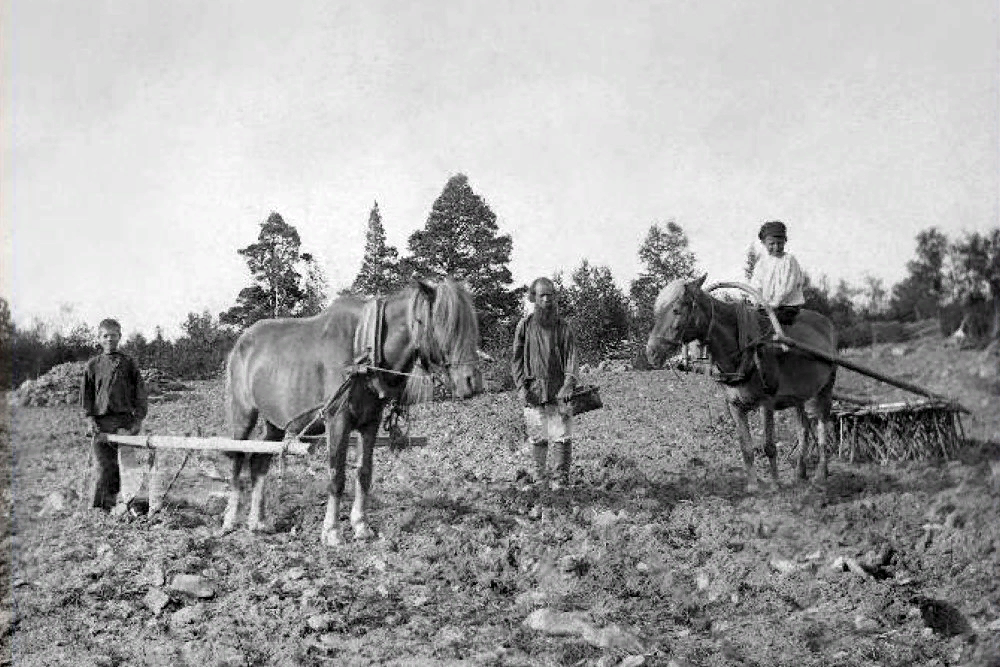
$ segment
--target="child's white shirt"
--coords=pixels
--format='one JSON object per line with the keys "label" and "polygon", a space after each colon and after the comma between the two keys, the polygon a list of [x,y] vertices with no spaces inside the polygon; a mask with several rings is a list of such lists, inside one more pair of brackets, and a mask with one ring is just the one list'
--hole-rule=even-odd
{"label": "child's white shirt", "polygon": [[760,291],[766,304],[774,308],[781,306],[802,306],[804,302],[803,286],[805,281],[805,275],[795,258],[790,254],[786,252],[779,258],[766,253],[759,258],[755,266],[750,280],[751,286]]}

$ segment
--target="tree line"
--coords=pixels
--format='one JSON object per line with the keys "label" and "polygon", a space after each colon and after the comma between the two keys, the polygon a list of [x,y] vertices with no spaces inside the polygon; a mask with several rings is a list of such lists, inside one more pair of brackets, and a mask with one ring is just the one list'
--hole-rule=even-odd
{"label": "tree line", "polygon": [[[483,349],[496,357],[506,359],[514,327],[522,315],[526,285],[515,286],[509,266],[513,244],[510,234],[500,234],[495,215],[484,199],[473,190],[465,174],[452,175],[431,208],[424,227],[410,234],[405,255],[388,243],[378,202],[369,211],[362,264],[351,285],[337,292],[365,298],[392,293],[414,278],[434,278],[449,274],[465,281],[473,294],[480,320]],[[945,334],[962,325],[970,338],[1000,338],[1000,228],[951,240],[934,226],[918,233],[914,258],[907,263],[907,276],[892,287],[869,275],[859,287],[842,280],[832,286],[825,276],[806,280],[806,305],[833,318],[846,344],[870,343],[872,322],[903,322],[937,317]],[[262,318],[309,316],[319,312],[328,302],[326,277],[312,254],[303,250],[299,232],[274,211],[261,224],[256,241],[236,251],[246,262],[252,280],[237,294],[234,305],[214,317],[209,311],[189,313],[176,340],[166,340],[160,328],[151,340],[137,332],[128,337],[122,347],[144,367],[156,367],[181,379],[203,379],[217,376],[239,332]],[[642,270],[624,292],[607,266],[594,265],[585,257],[572,271],[551,276],[560,290],[560,308],[574,322],[582,359],[592,361],[611,356],[630,356],[640,351],[652,325],[653,304],[660,289],[674,279],[695,277],[699,268],[685,231],[675,220],[651,224],[637,251]],[[95,352],[96,333],[81,323],[66,331],[36,322],[24,330],[13,323],[8,304],[0,298],[0,384],[6,389],[64,362],[85,359]],[[745,256],[744,271],[748,279],[760,251],[752,245]]]}

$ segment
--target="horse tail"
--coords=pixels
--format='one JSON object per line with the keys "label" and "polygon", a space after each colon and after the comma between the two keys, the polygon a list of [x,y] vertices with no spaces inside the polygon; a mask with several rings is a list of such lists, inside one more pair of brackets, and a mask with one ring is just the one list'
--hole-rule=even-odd
{"label": "horse tail", "polygon": [[256,411],[252,403],[252,398],[250,394],[248,367],[249,356],[247,332],[243,332],[237,340],[227,356],[226,365],[225,381],[227,421],[235,432],[250,431],[256,423]]}

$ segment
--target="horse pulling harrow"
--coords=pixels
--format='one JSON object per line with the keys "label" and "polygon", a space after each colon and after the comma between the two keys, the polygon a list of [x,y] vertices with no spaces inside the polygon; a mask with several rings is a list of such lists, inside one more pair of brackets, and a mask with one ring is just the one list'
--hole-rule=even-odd
{"label": "horse pulling harrow", "polygon": [[[773,310],[765,306],[771,324],[774,329],[773,344],[795,349],[804,353],[923,397],[919,400],[882,403],[873,403],[864,398],[836,392],[831,416],[835,418],[839,442],[838,457],[851,462],[872,461],[886,463],[890,461],[940,457],[947,459],[957,454],[965,438],[960,415],[971,412],[957,401],[910,382],[896,378],[816,348],[786,335]],[[741,283],[723,282],[709,287],[706,291],[724,288],[734,288],[747,293],[759,303],[763,302],[755,289]]]}

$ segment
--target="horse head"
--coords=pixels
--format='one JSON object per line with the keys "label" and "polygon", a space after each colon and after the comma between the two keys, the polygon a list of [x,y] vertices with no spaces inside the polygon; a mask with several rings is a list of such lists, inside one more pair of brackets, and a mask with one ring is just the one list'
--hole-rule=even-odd
{"label": "horse head", "polygon": [[698,306],[699,298],[703,293],[701,289],[707,277],[707,273],[696,280],[688,281],[681,279],[674,280],[661,290],[654,303],[654,324],[648,339],[646,349],[647,358],[654,367],[662,367],[666,360],[678,352],[682,345],[696,339],[703,334],[701,318],[704,314]]}
{"label": "horse head", "polygon": [[472,297],[464,286],[451,278],[447,277],[435,284],[425,281],[418,281],[409,308],[411,335],[423,363],[431,367],[446,369],[455,395],[459,398],[467,398],[483,391],[482,375],[479,366],[479,338],[478,321]]}

